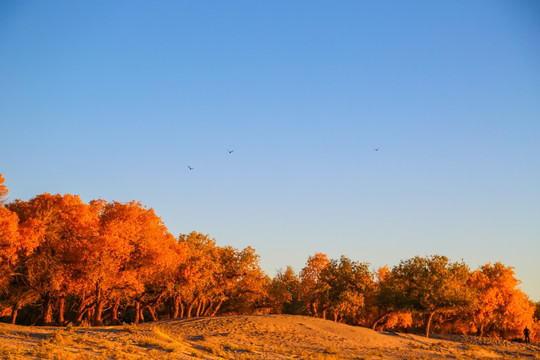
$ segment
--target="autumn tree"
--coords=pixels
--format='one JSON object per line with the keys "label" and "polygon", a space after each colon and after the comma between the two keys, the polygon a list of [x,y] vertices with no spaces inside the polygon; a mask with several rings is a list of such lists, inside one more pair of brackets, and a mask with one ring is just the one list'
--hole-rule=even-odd
{"label": "autumn tree", "polygon": [[28,287],[28,283],[26,280],[25,268],[28,257],[37,245],[41,236],[43,235],[43,228],[40,222],[34,219],[28,219],[21,223],[17,214],[9,209],[4,207],[4,203],[8,190],[5,185],[2,185],[4,179],[0,173],[0,302],[7,305],[11,308],[11,323],[15,323],[19,309],[34,300],[34,296]]}
{"label": "autumn tree", "polygon": [[266,308],[267,290],[271,280],[264,272],[260,266],[259,262],[260,258],[253,247],[249,246],[239,251],[236,251],[232,260],[226,267],[228,269],[230,282],[233,286],[228,287],[227,296],[227,300],[224,306],[229,312],[240,314],[251,313],[255,313]]}
{"label": "autumn tree", "polygon": [[43,234],[43,228],[38,220],[30,219],[20,224],[17,214],[0,205],[0,302],[11,308],[11,322],[15,324],[18,312],[22,307],[34,301],[36,295],[29,286],[27,279],[27,262],[31,253],[37,245]]}
{"label": "autumn tree", "polygon": [[533,322],[533,316],[535,308],[528,298],[519,288],[520,281],[515,278],[513,267],[506,266],[499,262],[492,264],[486,264],[479,269],[473,272],[469,283],[477,292],[477,302],[475,307],[472,312],[464,314],[466,318],[472,317],[480,335],[483,336],[486,330],[504,337],[517,336],[521,336],[522,329],[526,326],[531,326]]}
{"label": "autumn tree", "polygon": [[0,175],[0,288],[4,287],[8,280],[11,274],[11,269],[16,261],[17,257],[18,243],[20,239],[19,228],[19,220],[17,214],[3,207],[5,197],[8,191],[5,185],[3,185],[4,179],[1,173]]}
{"label": "autumn tree", "polygon": [[240,251],[230,246],[222,247],[217,246],[215,240],[204,234],[193,232],[186,235],[180,235],[178,242],[186,246],[188,256],[185,261],[179,264],[176,271],[176,277],[177,281],[170,284],[170,295],[174,297],[175,311],[176,316],[180,310],[180,317],[202,316],[207,315],[214,316],[221,308],[230,313],[245,313],[261,306],[265,293],[267,279],[259,264],[259,257],[250,246]]}
{"label": "autumn tree", "polygon": [[1,205],[2,207],[6,200],[8,192],[6,185],[4,185],[4,178],[2,174],[0,174],[0,207]]}
{"label": "autumn tree", "polygon": [[11,270],[16,263],[18,258],[19,242],[20,238],[19,229],[19,220],[17,214],[5,208],[0,206],[0,287],[5,286],[6,282],[8,281],[12,271]]}
{"label": "autumn tree", "polygon": [[84,261],[81,250],[89,240],[96,233],[97,217],[92,215],[88,210],[88,205],[84,204],[78,196],[68,194],[64,195],[51,195],[46,193],[37,196],[27,202],[18,200],[7,205],[9,209],[17,213],[21,224],[37,221],[42,228],[42,234],[35,249],[28,257],[25,266],[27,280],[31,290],[37,293],[41,299],[43,307],[43,323],[48,324],[53,323],[53,307],[57,304],[58,322],[64,322],[65,298],[68,293],[72,292],[84,271],[82,267]]}
{"label": "autumn tree", "polygon": [[330,311],[333,315],[334,321],[340,321],[344,319],[348,319],[354,323],[358,323],[361,311],[364,307],[366,298],[373,292],[374,286],[373,276],[369,270],[369,264],[354,261],[342,255],[339,260],[331,260],[321,271],[319,275],[319,280],[317,284],[317,294],[325,310]]}
{"label": "autumn tree", "polygon": [[385,265],[377,270],[376,277],[375,291],[370,310],[370,315],[372,318],[372,329],[376,331],[378,326],[385,328],[406,328],[412,326],[412,316],[411,312],[400,308],[394,302],[392,284],[393,280],[391,271],[388,266]]}
{"label": "autumn tree", "polygon": [[276,275],[272,280],[269,286],[269,296],[272,310],[274,313],[297,314],[301,314],[302,309],[301,294],[300,281],[298,276],[289,265],[285,270],[279,270]]}
{"label": "autumn tree", "polygon": [[[160,219],[151,209],[147,209],[137,202],[123,204],[115,202],[109,203],[99,200],[85,205],[78,196],[41,194],[27,202],[18,200],[7,206],[19,216],[20,226],[30,221],[37,221],[43,230],[39,242],[24,264],[24,273],[30,290],[40,297],[43,308],[43,323],[53,323],[53,309],[58,313],[58,323],[64,323],[65,301],[67,296],[75,296],[78,302],[76,321],[82,321],[84,316],[94,324],[101,324],[103,310],[112,300],[112,318],[117,321],[117,313],[119,301],[135,302],[138,316],[146,306],[152,314],[152,306],[158,302],[163,288],[160,276],[171,267],[177,253],[173,250],[176,243]],[[143,309],[136,305],[144,304]]]}
{"label": "autumn tree", "polygon": [[385,284],[382,294],[386,299],[385,301],[393,304],[396,309],[404,311],[417,311],[426,316],[425,336],[429,337],[431,323],[434,315],[470,306],[474,300],[475,292],[468,287],[467,282],[470,276],[470,271],[467,265],[462,262],[451,263],[448,258],[444,256],[435,255],[430,257],[416,257],[403,261],[392,269],[391,273]]}
{"label": "autumn tree", "polygon": [[306,265],[300,272],[300,289],[305,312],[310,315],[317,317],[321,317],[325,318],[326,313],[321,308],[320,300],[317,295],[317,287],[322,270],[328,265],[330,261],[326,255],[322,253],[317,253],[307,259]]}
{"label": "autumn tree", "polygon": [[166,285],[160,280],[165,279],[181,255],[176,247],[176,242],[161,220],[152,209],[148,209],[138,202],[121,203],[117,202],[105,203],[98,201],[91,204],[99,212],[99,229],[96,241],[87,255],[91,260],[89,264],[88,278],[92,286],[93,321],[97,324],[102,323],[102,311],[109,300],[114,299],[112,319],[118,321],[117,313],[119,304],[122,300],[135,305],[135,323],[139,322],[143,311],[147,309],[155,320],[155,312],[154,307],[165,293]]}
{"label": "autumn tree", "polygon": [[15,323],[18,311],[31,297],[24,295],[28,293],[21,275],[21,269],[26,251],[31,249],[25,249],[21,236],[19,221],[17,214],[5,208],[0,203],[0,303],[6,307],[11,308],[11,322]]}
{"label": "autumn tree", "polygon": [[[213,309],[209,310],[210,314],[215,314],[225,300],[225,295],[214,287],[216,283],[216,275],[220,266],[219,261],[219,254],[220,250],[216,244],[215,240],[204,234],[195,232],[188,234],[181,234],[178,239],[178,243],[183,245],[186,248],[187,256],[184,262],[177,264],[176,273],[176,281],[172,283],[169,290],[169,294],[173,297],[175,306],[175,317],[178,317],[178,312],[180,309],[180,317],[186,317],[197,316],[197,307],[201,311],[198,305],[211,297],[216,302],[212,304]],[[213,296],[209,295],[213,291]]]}

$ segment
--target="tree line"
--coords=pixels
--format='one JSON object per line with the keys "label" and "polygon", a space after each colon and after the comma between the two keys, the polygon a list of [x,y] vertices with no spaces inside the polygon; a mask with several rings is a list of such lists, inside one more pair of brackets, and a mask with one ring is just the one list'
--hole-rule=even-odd
{"label": "tree line", "polygon": [[0,315],[4,321],[27,325],[64,325],[68,323],[94,325],[132,323],[162,319],[237,314],[257,314],[280,313],[314,316],[355,325],[368,326],[377,330],[424,331],[427,337],[431,331],[485,335],[506,338],[519,337],[525,325],[533,329],[533,336],[539,329],[539,305],[532,302],[520,289],[512,267],[499,263],[485,265],[473,271],[464,262],[452,262],[444,256],[416,257],[402,261],[392,268],[386,266],[372,272],[370,265],[347,258],[331,259],[321,252],[310,256],[298,275],[291,267],[279,271],[272,279],[261,269],[258,256],[253,248],[237,249],[230,246],[219,246],[207,235],[195,232],[174,237],[153,210],[135,201],[124,203],[96,199],[85,204],[77,195],[41,194],[27,201],[17,200],[6,202],[7,189],[0,174]]}

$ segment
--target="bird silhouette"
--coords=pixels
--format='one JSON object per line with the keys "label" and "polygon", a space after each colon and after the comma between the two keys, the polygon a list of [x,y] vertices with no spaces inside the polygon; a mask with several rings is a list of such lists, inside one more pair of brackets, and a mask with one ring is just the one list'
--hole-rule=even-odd
{"label": "bird silhouette", "polygon": [[375,151],[378,151],[380,149],[378,148],[374,148]]}
{"label": "bird silhouette", "polygon": [[188,166],[189,170],[193,170],[194,169],[190,166]]}
{"label": "bird silhouette", "polygon": [[235,149],[229,150],[228,148],[228,153],[231,154],[234,150]]}

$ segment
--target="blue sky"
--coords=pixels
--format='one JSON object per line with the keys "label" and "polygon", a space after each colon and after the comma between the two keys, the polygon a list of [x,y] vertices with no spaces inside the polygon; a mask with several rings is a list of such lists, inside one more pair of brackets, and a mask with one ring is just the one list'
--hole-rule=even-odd
{"label": "blue sky", "polygon": [[253,246],[261,256],[262,267],[271,275],[288,264],[300,271],[308,256],[321,251],[336,259],[342,254],[377,267],[417,255],[441,254],[474,267],[496,260],[515,267],[523,289],[533,300],[540,301],[540,30],[540,5],[535,1],[293,1],[169,1],[58,1],[52,2],[22,1],[0,3],[0,168],[12,198],[28,199],[43,192],[79,194],[86,201],[98,198],[121,201],[138,200],[155,209],[175,236],[195,230],[212,235],[220,245]]}

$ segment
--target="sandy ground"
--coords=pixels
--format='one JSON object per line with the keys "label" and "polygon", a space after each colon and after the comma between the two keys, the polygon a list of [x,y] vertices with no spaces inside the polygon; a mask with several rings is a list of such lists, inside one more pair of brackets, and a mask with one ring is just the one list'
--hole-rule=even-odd
{"label": "sandy ground", "polygon": [[376,332],[369,329],[341,324],[325,320],[301,316],[279,315],[259,316],[230,316],[163,321],[135,326],[84,328],[25,327],[0,324],[0,359],[189,359],[428,359],[435,358],[458,359],[540,359],[540,344],[524,344],[499,340],[454,335],[444,336],[435,335],[430,339],[411,334]]}

